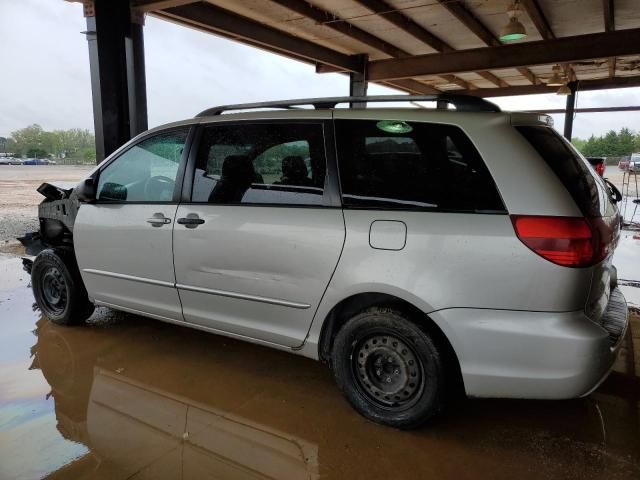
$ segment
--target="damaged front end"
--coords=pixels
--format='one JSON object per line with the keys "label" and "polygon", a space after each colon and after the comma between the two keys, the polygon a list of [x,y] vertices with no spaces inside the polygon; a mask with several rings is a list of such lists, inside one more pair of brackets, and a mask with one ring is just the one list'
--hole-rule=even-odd
{"label": "damaged front end", "polygon": [[39,205],[38,212],[40,227],[40,236],[43,243],[50,245],[72,245],[72,237],[75,220],[80,204],[78,197],[75,193],[75,189],[67,189],[47,183],[44,183],[36,190],[46,198]]}
{"label": "damaged front end", "polygon": [[73,246],[73,231],[75,220],[80,203],[74,188],[65,188],[48,183],[44,183],[36,190],[46,198],[38,205],[39,231],[26,233],[24,237],[17,238],[24,245],[27,257],[23,257],[23,267],[30,275],[33,262],[32,258],[45,248],[64,245]]}

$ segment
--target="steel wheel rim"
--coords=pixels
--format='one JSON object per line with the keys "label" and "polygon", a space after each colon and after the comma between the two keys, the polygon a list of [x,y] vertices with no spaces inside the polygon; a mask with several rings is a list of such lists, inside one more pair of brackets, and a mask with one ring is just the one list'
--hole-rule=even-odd
{"label": "steel wheel rim", "polygon": [[42,275],[40,283],[42,294],[42,298],[44,305],[49,312],[58,315],[63,313],[66,307],[68,295],[66,283],[64,277],[58,268],[53,266],[46,269]]}
{"label": "steel wheel rim", "polygon": [[359,391],[369,400],[379,407],[388,410],[402,411],[409,408],[417,403],[424,389],[424,371],[420,360],[412,347],[404,340],[393,334],[383,333],[376,333],[368,336],[354,344],[352,354],[352,364],[353,374]]}

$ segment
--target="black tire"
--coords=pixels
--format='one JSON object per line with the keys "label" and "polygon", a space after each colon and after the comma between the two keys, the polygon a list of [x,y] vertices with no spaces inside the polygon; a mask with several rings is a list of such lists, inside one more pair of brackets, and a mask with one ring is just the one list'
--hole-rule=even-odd
{"label": "black tire", "polygon": [[94,305],[89,301],[87,292],[82,281],[73,250],[67,247],[55,247],[57,248],[43,250],[36,258],[33,264],[31,276],[34,295],[36,302],[42,313],[54,323],[61,325],[76,325],[84,323],[94,311]]}
{"label": "black tire", "polygon": [[440,413],[444,403],[445,392],[443,356],[428,334],[408,319],[407,315],[397,310],[375,307],[355,315],[340,330],[335,339],[332,351],[332,366],[337,384],[353,407],[366,418],[378,423],[402,429],[416,428]]}

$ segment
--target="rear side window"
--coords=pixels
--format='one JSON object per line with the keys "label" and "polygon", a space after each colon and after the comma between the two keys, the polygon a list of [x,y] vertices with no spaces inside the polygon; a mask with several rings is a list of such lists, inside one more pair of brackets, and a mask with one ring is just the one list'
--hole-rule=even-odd
{"label": "rear side window", "polygon": [[474,146],[462,130],[454,126],[413,122],[372,121],[364,120],[336,120],[336,133],[343,204],[352,208],[418,209],[470,212],[503,213],[505,209],[492,178]]}
{"label": "rear side window", "polygon": [[326,170],[323,128],[321,124],[263,124],[218,125],[206,127],[199,150],[192,195],[192,202],[226,204],[277,204],[300,205],[322,205]]}
{"label": "rear side window", "polygon": [[601,212],[602,193],[591,168],[565,141],[556,131],[549,127],[537,126],[517,126],[517,130],[524,136],[564,185],[583,214],[590,217],[600,216]]}

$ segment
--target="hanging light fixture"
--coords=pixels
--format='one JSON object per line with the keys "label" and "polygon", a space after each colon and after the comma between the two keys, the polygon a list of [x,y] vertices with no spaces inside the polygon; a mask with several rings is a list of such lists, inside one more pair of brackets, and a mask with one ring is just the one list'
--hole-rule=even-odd
{"label": "hanging light fixture", "polygon": [[548,87],[549,86],[558,86],[558,87],[562,86],[566,83],[563,79],[560,74],[562,68],[558,65],[554,65],[552,71],[553,69],[553,73],[552,75],[547,82]]}
{"label": "hanging light fixture", "polygon": [[567,96],[571,94],[572,93],[571,90],[565,82],[558,90],[556,93],[561,96]]}
{"label": "hanging light fixture", "polygon": [[506,43],[512,42],[527,37],[526,29],[522,23],[518,19],[518,17],[521,12],[519,1],[517,0],[506,10],[509,17],[508,23],[501,29],[499,38],[501,42]]}

